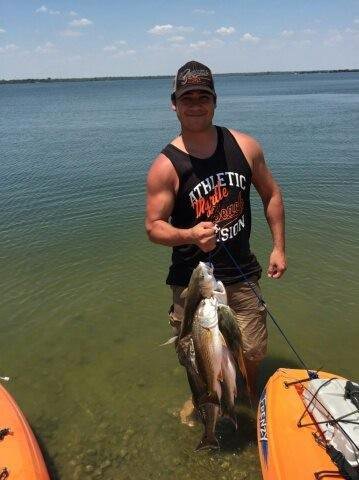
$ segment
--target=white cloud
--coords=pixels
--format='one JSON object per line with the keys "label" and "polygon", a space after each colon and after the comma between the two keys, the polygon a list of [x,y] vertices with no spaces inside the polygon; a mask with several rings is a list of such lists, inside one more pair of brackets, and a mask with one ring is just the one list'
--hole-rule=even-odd
{"label": "white cloud", "polygon": [[153,52],[168,50],[168,47],[163,45],[156,44],[154,45],[148,45],[146,48],[151,51],[155,51]]}
{"label": "white cloud", "polygon": [[169,33],[173,31],[173,25],[169,24],[164,24],[166,25],[156,25],[147,32],[153,34],[158,35],[164,35]]}
{"label": "white cloud", "polygon": [[166,35],[172,33],[172,34],[177,33],[183,33],[190,32],[194,31],[194,28],[189,26],[176,26],[169,24],[166,24],[162,25],[156,25],[148,31],[148,33],[156,35]]}
{"label": "white cloud", "polygon": [[214,40],[202,40],[192,43],[188,44],[191,49],[197,50],[213,48],[222,46],[225,43],[221,40],[217,39],[212,39]]}
{"label": "white cloud", "polygon": [[80,28],[89,26],[93,24],[94,23],[90,20],[86,18],[82,18],[80,19],[76,19],[70,22],[69,25],[72,27],[80,27]]}
{"label": "white cloud", "polygon": [[106,46],[102,49],[105,51],[111,52],[116,51],[117,51],[118,47],[114,45],[109,45],[107,46]]}
{"label": "white cloud", "polygon": [[216,30],[216,34],[217,33],[221,35],[225,35],[224,36],[233,34],[235,32],[235,28],[231,26],[229,27],[220,27],[220,28]]}
{"label": "white cloud", "polygon": [[345,29],[344,32],[345,33],[350,35],[353,36],[354,39],[359,38],[359,30],[355,28],[356,29],[349,28],[349,27]]}
{"label": "white cloud", "polygon": [[214,10],[198,9],[200,8],[193,10],[193,13],[197,14],[208,15],[214,15],[215,13],[215,11]]}
{"label": "white cloud", "polygon": [[0,29],[0,34],[6,33],[6,30],[1,28]]}
{"label": "white cloud", "polygon": [[54,44],[50,42],[46,42],[44,45],[36,47],[35,51],[36,53],[45,54],[53,53],[55,50],[55,46]]}
{"label": "white cloud", "polygon": [[119,58],[127,56],[131,56],[135,54],[137,52],[133,49],[127,49],[125,50],[120,50],[114,53],[112,57],[115,58]]}
{"label": "white cloud", "polygon": [[194,28],[189,26],[178,26],[173,29],[177,32],[182,33],[186,33],[193,32],[194,30]]}
{"label": "white cloud", "polygon": [[168,41],[172,43],[177,43],[182,42],[186,39],[182,36],[176,35],[178,36],[175,36],[168,38]]}
{"label": "white cloud", "polygon": [[43,5],[37,9],[36,10],[35,12],[38,13],[45,13],[49,10],[48,9],[45,5]]}
{"label": "white cloud", "polygon": [[60,35],[64,37],[77,37],[82,36],[82,34],[81,32],[76,30],[67,29],[60,32]]}
{"label": "white cloud", "polygon": [[241,38],[241,42],[257,44],[260,40],[260,38],[253,35],[249,33],[245,33]]}
{"label": "white cloud", "polygon": [[304,34],[313,35],[317,33],[315,30],[308,28],[306,29],[304,29],[303,32]]}
{"label": "white cloud", "polygon": [[108,45],[103,48],[103,51],[112,52],[117,52],[124,48],[122,47],[128,44],[127,43],[125,40],[115,41],[112,45]]}
{"label": "white cloud", "polygon": [[355,24],[359,24],[359,18],[355,18],[357,19],[354,19],[353,23]]}
{"label": "white cloud", "polygon": [[335,33],[334,33],[328,38],[324,40],[324,45],[329,46],[333,46],[343,41],[343,37],[341,33],[337,32]]}
{"label": "white cloud", "polygon": [[73,17],[78,15],[77,12],[76,12],[72,10],[69,12],[69,16],[73,16]]}
{"label": "white cloud", "polygon": [[13,44],[8,44],[3,47],[0,47],[0,53],[4,53],[11,52],[18,50],[20,48],[17,45]]}
{"label": "white cloud", "polygon": [[37,13],[47,13],[51,15],[60,15],[61,12],[57,10],[54,10],[50,9],[44,5],[43,5],[34,11]]}
{"label": "white cloud", "polygon": [[285,38],[288,38],[294,35],[294,31],[292,30],[283,30],[280,35]]}
{"label": "white cloud", "polygon": [[303,47],[308,46],[312,44],[311,40],[307,39],[301,39],[303,40],[298,40],[294,42],[294,45],[296,45],[300,47]]}

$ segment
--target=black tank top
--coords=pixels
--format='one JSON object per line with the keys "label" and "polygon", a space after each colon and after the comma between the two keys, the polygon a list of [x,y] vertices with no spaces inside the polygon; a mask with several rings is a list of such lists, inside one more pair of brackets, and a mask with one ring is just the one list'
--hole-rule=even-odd
{"label": "black tank top", "polygon": [[[261,268],[255,256],[251,253],[249,242],[251,227],[250,194],[251,178],[251,170],[245,157],[237,142],[229,130],[223,127],[216,127],[218,140],[216,150],[210,158],[200,159],[187,154],[170,143],[161,151],[173,164],[179,179],[179,187],[170,221],[175,228],[190,228],[203,221],[211,221],[219,227],[217,246],[210,254],[210,258],[214,266],[214,276],[225,284],[229,284],[244,280],[225,249],[220,242],[224,242],[226,246],[247,277],[256,276],[261,277]],[[172,285],[187,286],[194,267],[201,261],[208,261],[209,254],[202,252],[196,245],[181,245],[173,248],[172,261],[166,283]]]}

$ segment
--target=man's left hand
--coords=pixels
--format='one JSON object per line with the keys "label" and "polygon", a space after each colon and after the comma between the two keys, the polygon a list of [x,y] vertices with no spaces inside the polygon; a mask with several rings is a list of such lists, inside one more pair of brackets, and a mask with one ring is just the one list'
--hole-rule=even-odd
{"label": "man's left hand", "polygon": [[270,256],[269,263],[268,272],[267,270],[268,277],[277,279],[281,277],[284,273],[286,271],[287,267],[286,259],[284,251],[280,250],[274,249],[273,250]]}

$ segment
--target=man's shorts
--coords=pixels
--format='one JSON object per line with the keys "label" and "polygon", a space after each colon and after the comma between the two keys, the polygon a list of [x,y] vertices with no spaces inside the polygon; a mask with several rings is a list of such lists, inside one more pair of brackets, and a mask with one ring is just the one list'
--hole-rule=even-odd
{"label": "man's shorts", "polygon": [[[242,335],[243,349],[244,355],[248,360],[255,361],[260,361],[265,357],[267,349],[266,311],[264,307],[260,302],[250,286],[244,282],[239,282],[234,284],[226,286],[228,305],[232,308],[236,315],[237,321]],[[170,324],[179,330],[179,327],[183,318],[185,300],[179,297],[185,287],[173,285],[171,287],[173,295],[173,305],[170,311]],[[258,283],[257,277],[249,279],[250,285],[254,288],[258,295],[261,296],[260,289]]]}

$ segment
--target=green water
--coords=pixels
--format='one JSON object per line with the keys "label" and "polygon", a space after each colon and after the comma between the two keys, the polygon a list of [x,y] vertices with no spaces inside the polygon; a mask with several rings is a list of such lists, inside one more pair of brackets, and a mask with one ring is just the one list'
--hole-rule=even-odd
{"label": "green water", "polygon": [[[0,375],[9,375],[12,380],[7,386],[26,415],[38,437],[53,479],[107,478],[111,479],[261,479],[256,443],[255,417],[243,399],[238,403],[239,429],[235,435],[226,424],[219,425],[221,453],[193,453],[202,432],[199,426],[192,429],[182,426],[176,414],[189,393],[185,377],[172,348],[158,347],[169,335],[166,313],[171,300],[165,282],[170,250],[149,243],[143,230],[145,174],[153,158],[178,130],[176,119],[168,107],[168,79],[66,84],[0,86],[1,119],[0,214],[1,309],[0,316],[2,339]],[[268,161],[284,192],[287,217],[288,271],[280,282],[263,278],[262,287],[268,305],[311,369],[319,367],[358,380],[358,337],[357,308],[358,234],[359,74],[325,74],[300,76],[220,77],[216,80],[219,99],[215,122],[250,132],[261,141]],[[299,364],[271,323],[269,353],[261,369],[260,386],[280,366],[295,367]],[[270,249],[270,238],[257,193],[253,193],[253,248],[265,269]]]}

